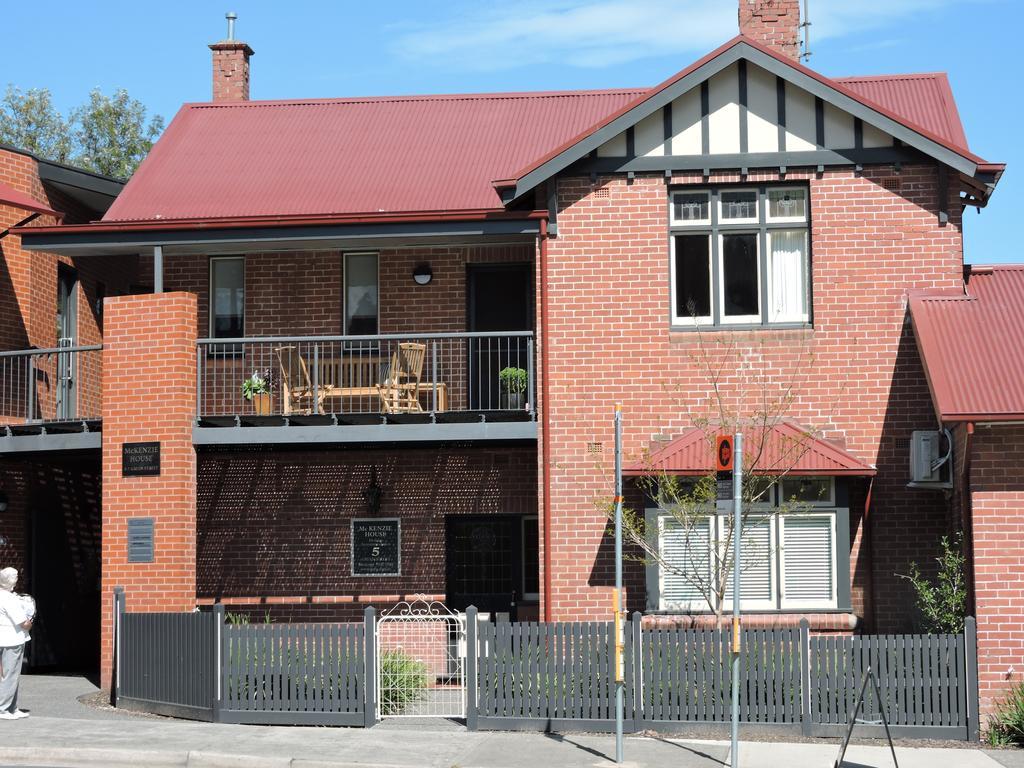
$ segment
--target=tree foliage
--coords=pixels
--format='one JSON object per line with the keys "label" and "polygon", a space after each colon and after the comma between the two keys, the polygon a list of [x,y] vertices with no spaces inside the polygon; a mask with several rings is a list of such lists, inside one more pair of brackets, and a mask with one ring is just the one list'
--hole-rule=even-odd
{"label": "tree foliage", "polygon": [[130,177],[146,155],[163,129],[164,121],[159,115],[148,118],[145,106],[121,88],[109,96],[96,89],[90,92],[88,99],[83,105],[71,111],[67,119],[54,107],[49,89],[32,89],[25,91],[10,85],[0,105],[0,142],[26,150],[40,157],[58,162],[72,164],[101,174],[123,179]]}
{"label": "tree foliage", "polygon": [[957,634],[963,631],[966,613],[967,583],[965,572],[966,559],[962,552],[962,535],[958,533],[951,539],[944,535],[940,541],[941,554],[936,558],[938,569],[934,579],[925,578],[916,562],[911,562],[909,575],[903,575],[911,584],[915,592],[917,606],[923,618],[925,631],[940,634]]}

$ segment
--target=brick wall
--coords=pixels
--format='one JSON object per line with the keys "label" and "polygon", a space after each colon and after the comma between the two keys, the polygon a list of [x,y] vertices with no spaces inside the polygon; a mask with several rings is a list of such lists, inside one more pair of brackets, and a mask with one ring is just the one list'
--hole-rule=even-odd
{"label": "brick wall", "polygon": [[973,549],[975,608],[978,630],[979,684],[982,713],[993,712],[1010,684],[1024,680],[1024,504],[1024,426],[989,427],[978,426],[971,440],[969,477]]}
{"label": "brick wall", "polygon": [[[358,620],[368,603],[382,608],[421,592],[443,601],[446,587],[445,556],[445,518],[451,515],[519,515],[536,513],[536,449],[531,446],[444,446],[430,448],[203,452],[199,458],[197,501],[197,594],[205,603],[219,598],[232,610],[246,611],[262,620],[267,610],[275,620]],[[383,494],[380,516],[401,518],[402,577],[351,577],[350,519],[367,516],[363,494],[374,468]]]}
{"label": "brick wall", "polygon": [[[112,594],[115,586],[125,587],[129,611],[187,611],[195,607],[195,456],[191,435],[195,396],[195,353],[196,297],[180,292],[109,299],[106,307],[104,359],[103,450],[103,543],[101,683],[106,688],[110,682],[112,642],[111,629]],[[122,447],[125,442],[160,441],[160,476],[122,477]],[[155,560],[151,563],[127,563],[127,518],[152,517],[155,521]]]}
{"label": "brick wall", "polygon": [[[750,414],[765,391],[777,397],[786,386],[795,388],[787,416],[821,432],[879,469],[872,492],[872,564],[869,570],[860,552],[863,525],[854,535],[855,604],[884,632],[909,628],[909,589],[895,574],[904,572],[910,560],[928,561],[947,525],[946,504],[939,493],[906,489],[909,432],[934,425],[934,413],[905,310],[908,289],[960,287],[962,256],[959,205],[950,189],[951,223],[940,228],[937,213],[937,172],[934,166],[904,166],[899,174],[889,166],[786,175],[786,182],[807,181],[811,191],[813,329],[708,332],[670,332],[666,180],[655,175],[639,176],[630,185],[625,178],[566,178],[558,183],[558,237],[549,241],[549,378],[553,537],[552,606],[555,618],[607,616],[609,578],[593,566],[607,543],[597,502],[612,495],[613,405],[623,402],[626,456],[638,457],[656,435],[676,435],[707,412],[708,371],[728,361],[731,372],[719,383],[727,404]],[[673,184],[703,185],[700,175],[676,175]],[[857,582],[872,585],[873,608],[857,590]],[[735,175],[714,174],[709,183],[740,183]],[[757,174],[747,181],[778,181],[777,174]],[[587,443],[602,443],[604,454],[588,454]],[[696,362],[704,349],[711,363]],[[851,509],[851,521],[860,522],[859,510]]]}

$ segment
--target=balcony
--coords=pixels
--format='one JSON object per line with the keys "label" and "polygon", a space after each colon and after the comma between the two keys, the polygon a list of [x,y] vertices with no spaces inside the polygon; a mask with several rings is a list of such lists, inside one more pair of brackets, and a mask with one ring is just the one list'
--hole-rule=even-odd
{"label": "balcony", "polygon": [[100,421],[102,409],[102,345],[92,345],[0,352],[0,453],[42,450],[74,450],[100,447]]}
{"label": "balcony", "polygon": [[197,445],[322,442],[387,442],[491,439],[516,440],[536,438],[534,340],[532,331],[395,335],[202,339],[197,342],[197,371],[196,424],[192,439]]}

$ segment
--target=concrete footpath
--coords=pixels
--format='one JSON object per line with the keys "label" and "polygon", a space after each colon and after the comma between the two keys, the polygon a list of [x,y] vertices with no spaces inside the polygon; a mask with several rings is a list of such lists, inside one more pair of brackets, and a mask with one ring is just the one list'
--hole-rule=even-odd
{"label": "concrete footpath", "polygon": [[[77,696],[96,690],[80,678],[26,677],[22,687],[21,705],[33,713],[25,720],[0,722],[0,766],[131,766],[217,768],[339,768],[343,766],[390,768],[526,768],[614,766],[614,739],[605,735],[471,732],[449,722],[389,721],[369,729],[270,727],[209,724],[133,715],[88,707],[77,701]],[[714,768],[730,765],[727,742],[627,737],[625,743],[626,765],[639,767]],[[1024,768],[1024,752],[902,747],[897,752],[901,768]],[[834,743],[799,744],[746,742],[741,745],[741,768],[777,768],[781,766],[832,766],[838,750]],[[845,765],[851,768],[891,766],[891,757],[885,747],[855,745],[850,748]]]}

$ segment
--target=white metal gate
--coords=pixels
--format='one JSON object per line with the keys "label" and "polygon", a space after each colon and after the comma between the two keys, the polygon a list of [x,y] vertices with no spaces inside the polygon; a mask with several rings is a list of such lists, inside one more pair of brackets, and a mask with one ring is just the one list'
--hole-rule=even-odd
{"label": "white metal gate", "polygon": [[418,598],[412,601],[403,602],[381,613],[376,626],[377,718],[406,717],[431,717],[462,718],[466,717],[466,689],[465,672],[466,650],[466,616],[454,612],[440,602]]}

